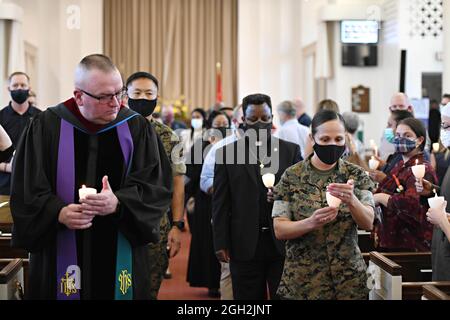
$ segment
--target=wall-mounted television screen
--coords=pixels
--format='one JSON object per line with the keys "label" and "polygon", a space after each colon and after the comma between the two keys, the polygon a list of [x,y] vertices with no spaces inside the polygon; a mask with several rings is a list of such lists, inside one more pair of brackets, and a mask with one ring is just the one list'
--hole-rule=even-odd
{"label": "wall-mounted television screen", "polygon": [[341,22],[341,42],[348,44],[374,44],[378,43],[379,29],[379,25],[378,21],[366,20],[345,20]]}

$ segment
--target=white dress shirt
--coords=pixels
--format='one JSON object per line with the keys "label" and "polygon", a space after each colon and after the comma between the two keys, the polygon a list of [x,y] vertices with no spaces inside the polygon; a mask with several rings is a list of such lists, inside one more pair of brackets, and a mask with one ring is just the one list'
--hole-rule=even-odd
{"label": "white dress shirt", "polygon": [[305,159],[305,149],[306,141],[310,132],[309,128],[298,123],[297,119],[294,118],[285,122],[277,131],[275,134],[275,137],[290,142],[294,143],[300,146],[302,158]]}

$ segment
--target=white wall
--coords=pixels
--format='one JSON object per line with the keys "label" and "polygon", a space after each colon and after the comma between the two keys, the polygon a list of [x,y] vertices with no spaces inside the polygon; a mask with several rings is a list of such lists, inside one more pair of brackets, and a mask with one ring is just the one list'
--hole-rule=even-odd
{"label": "white wall", "polygon": [[423,38],[416,36],[411,36],[410,33],[411,28],[409,6],[411,5],[410,0],[399,0],[399,10],[402,14],[399,15],[399,45],[401,49],[407,50],[407,61],[405,89],[406,93],[412,98],[422,98],[422,73],[435,72],[443,72],[443,62],[436,60],[436,53],[443,51],[443,37],[441,36],[434,38],[429,37]]}
{"label": "white wall", "polygon": [[320,10],[323,6],[327,5],[328,1],[326,0],[315,0],[305,1],[303,0],[301,12],[301,28],[302,46],[304,47],[309,45],[317,41],[318,35],[318,25],[320,21]]}
{"label": "white wall", "polygon": [[[24,16],[23,27],[25,40],[38,48],[37,71],[37,79],[32,79],[33,88],[36,92],[38,97],[38,106],[42,109],[56,104],[70,97],[73,90],[73,72],[76,65],[84,55],[103,52],[103,0],[3,0],[15,3],[24,9]],[[68,7],[72,5],[78,6],[80,10],[80,28],[70,29],[67,22],[73,22],[71,12],[67,12]],[[3,107],[9,100],[9,96],[5,101],[1,101]]]}
{"label": "white wall", "polygon": [[239,0],[238,37],[238,96],[240,100],[248,94],[257,93],[264,93],[270,95],[274,107],[283,100],[293,99],[301,93],[302,66],[301,23],[301,1],[295,0]]}
{"label": "white wall", "polygon": [[351,88],[360,85],[370,88],[370,113],[359,113],[360,118],[364,121],[364,141],[367,145],[370,139],[379,140],[386,124],[389,114],[388,106],[391,95],[397,91],[399,87],[400,59],[400,50],[396,44],[387,43],[383,41],[379,44],[378,51],[378,65],[375,67],[344,67],[341,63],[342,57],[340,38],[340,23],[334,23],[334,39],[333,58],[334,78],[327,82],[327,93],[328,97],[337,101],[342,112],[351,111]]}
{"label": "white wall", "polygon": [[[331,48],[333,77],[327,81],[326,89],[327,97],[338,102],[342,112],[351,111],[351,88],[359,85],[363,85],[370,88],[370,102],[371,112],[359,114],[364,123],[364,136],[366,144],[371,138],[378,142],[388,118],[387,108],[391,94],[398,90],[399,84],[399,70],[400,51],[396,37],[398,32],[397,28],[389,29],[389,38],[384,38],[385,29],[381,30],[381,42],[378,49],[378,67],[342,67],[341,62],[340,23],[332,22],[332,44]],[[345,15],[345,5],[357,5],[361,6],[360,18],[373,17],[373,10],[378,8],[381,14],[383,10],[382,1],[370,0],[338,0],[334,1],[319,0],[315,1],[302,1],[302,35],[303,45],[306,46],[316,42],[318,37],[318,25],[321,18],[322,8],[327,5],[338,5]],[[311,111],[315,106],[308,106]]]}
{"label": "white wall", "polygon": [[367,12],[361,12],[362,16],[373,14],[372,10],[378,6],[383,20],[378,55],[378,66],[369,68],[345,67],[341,66],[341,47],[339,33],[339,23],[334,21],[332,54],[333,78],[327,81],[327,97],[336,100],[343,112],[351,110],[351,88],[360,84],[371,88],[370,95],[371,113],[360,115],[365,124],[365,143],[372,139],[379,140],[388,117],[387,107],[392,94],[399,90],[400,74],[400,53],[402,48],[408,51],[406,82],[406,93],[412,98],[421,97],[421,78],[423,72],[442,72],[443,64],[435,59],[436,52],[442,51],[442,36],[434,39],[411,38],[409,34],[410,28],[410,15],[408,7],[412,2],[408,0],[383,0],[379,1],[373,0],[338,0],[332,1],[319,0],[315,1],[302,1],[302,45],[306,46],[317,41],[318,34],[317,30],[322,8],[327,5],[340,5],[351,4],[368,6]]}

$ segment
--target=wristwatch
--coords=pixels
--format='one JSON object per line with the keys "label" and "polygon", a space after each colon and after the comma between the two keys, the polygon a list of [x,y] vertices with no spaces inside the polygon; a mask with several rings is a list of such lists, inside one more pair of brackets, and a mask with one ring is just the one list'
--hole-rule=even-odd
{"label": "wristwatch", "polygon": [[172,223],[172,227],[176,227],[180,230],[183,231],[185,226],[185,224],[184,220],[181,220],[177,221],[173,221]]}

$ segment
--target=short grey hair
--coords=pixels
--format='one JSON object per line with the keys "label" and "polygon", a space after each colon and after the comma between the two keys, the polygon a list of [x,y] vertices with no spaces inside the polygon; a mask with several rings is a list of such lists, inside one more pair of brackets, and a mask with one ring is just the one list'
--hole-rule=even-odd
{"label": "short grey hair", "polygon": [[354,134],[358,129],[360,122],[360,120],[358,114],[353,112],[344,112],[343,115],[345,127],[346,131],[350,133],[350,134]]}
{"label": "short grey hair", "polygon": [[292,101],[283,101],[277,106],[277,110],[278,112],[282,112],[291,117],[296,117],[297,110],[296,107]]}
{"label": "short grey hair", "polygon": [[86,77],[88,72],[95,69],[103,72],[104,73],[110,73],[117,72],[120,74],[119,70],[108,56],[101,54],[92,54],[83,58],[79,63],[76,68],[75,73],[75,87],[82,87],[82,83],[83,83]]}

